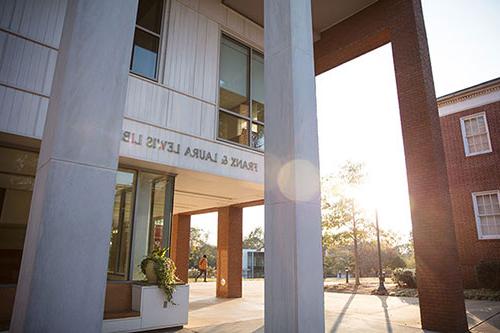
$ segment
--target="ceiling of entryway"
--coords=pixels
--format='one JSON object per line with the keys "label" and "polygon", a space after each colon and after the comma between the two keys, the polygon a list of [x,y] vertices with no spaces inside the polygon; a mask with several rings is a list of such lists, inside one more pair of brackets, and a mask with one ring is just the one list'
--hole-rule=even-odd
{"label": "ceiling of entryway", "polygon": [[[378,0],[312,0],[312,5],[313,27],[315,32],[318,33],[323,31],[358,12],[377,1]],[[263,0],[222,0],[222,3],[262,26],[263,26],[264,19]]]}
{"label": "ceiling of entryway", "polygon": [[174,214],[195,212],[233,205],[242,205],[246,203],[255,203],[263,200],[264,196],[264,183],[260,184],[236,179],[228,177],[217,176],[209,173],[196,172],[191,170],[169,167],[165,165],[150,163],[149,162],[120,157],[120,163],[142,169],[175,174]]}

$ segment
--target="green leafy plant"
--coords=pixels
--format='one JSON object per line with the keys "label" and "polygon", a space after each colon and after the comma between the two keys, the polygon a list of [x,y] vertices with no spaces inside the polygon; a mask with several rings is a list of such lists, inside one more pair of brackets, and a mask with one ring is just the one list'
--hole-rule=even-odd
{"label": "green leafy plant", "polygon": [[151,254],[144,258],[141,262],[140,267],[143,274],[146,275],[146,268],[149,262],[153,262],[153,266],[157,279],[157,283],[158,287],[162,290],[165,296],[167,303],[175,304],[172,300],[176,285],[180,281],[175,274],[176,270],[175,263],[167,255],[167,248],[155,248]]}
{"label": "green leafy plant", "polygon": [[411,269],[396,268],[393,272],[392,280],[400,287],[411,288],[415,288],[417,287],[416,276],[415,270]]}
{"label": "green leafy plant", "polygon": [[481,261],[476,267],[476,272],[480,288],[483,288],[495,290],[500,290],[500,261]]}

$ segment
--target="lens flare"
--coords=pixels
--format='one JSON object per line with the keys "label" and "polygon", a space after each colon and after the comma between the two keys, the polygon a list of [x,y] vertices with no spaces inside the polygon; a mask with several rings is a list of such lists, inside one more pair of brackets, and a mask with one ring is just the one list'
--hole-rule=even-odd
{"label": "lens flare", "polygon": [[278,185],[281,192],[286,198],[290,200],[306,202],[319,197],[320,193],[319,170],[310,162],[306,160],[292,160],[282,166],[278,174]]}

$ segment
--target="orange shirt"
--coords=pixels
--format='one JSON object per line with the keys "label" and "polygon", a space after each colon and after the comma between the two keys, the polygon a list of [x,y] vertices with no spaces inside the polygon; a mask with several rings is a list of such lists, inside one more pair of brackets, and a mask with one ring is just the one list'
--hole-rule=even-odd
{"label": "orange shirt", "polygon": [[199,261],[198,265],[200,270],[207,270],[208,266],[208,262],[207,258],[202,257]]}

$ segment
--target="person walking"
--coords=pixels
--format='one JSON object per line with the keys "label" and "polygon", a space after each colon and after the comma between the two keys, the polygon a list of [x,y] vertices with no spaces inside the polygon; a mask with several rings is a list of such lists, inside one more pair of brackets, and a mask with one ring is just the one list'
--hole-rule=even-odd
{"label": "person walking", "polygon": [[207,282],[206,278],[207,278],[208,261],[206,255],[203,255],[202,259],[201,257],[198,263],[199,275],[195,278],[195,282],[197,282],[197,279],[204,275],[204,282]]}

